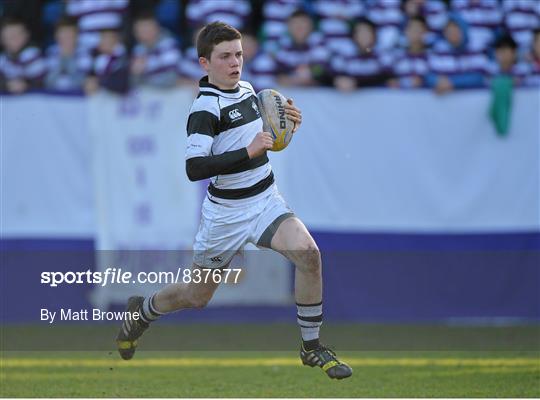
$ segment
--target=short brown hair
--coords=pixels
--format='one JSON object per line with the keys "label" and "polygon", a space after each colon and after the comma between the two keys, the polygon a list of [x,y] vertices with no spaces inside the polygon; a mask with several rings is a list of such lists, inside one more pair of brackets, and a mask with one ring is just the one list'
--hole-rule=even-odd
{"label": "short brown hair", "polygon": [[150,10],[147,9],[142,11],[135,16],[133,22],[135,23],[139,21],[153,21],[157,22],[156,16],[154,11]]}
{"label": "short brown hair", "polygon": [[55,30],[66,27],[77,29],[78,29],[78,22],[76,18],[68,16],[63,16],[56,22],[55,26]]}
{"label": "short brown hair", "polygon": [[233,27],[225,23],[217,21],[206,25],[199,33],[197,37],[196,43],[198,55],[200,57],[204,57],[209,60],[212,52],[215,46],[222,42],[235,40],[237,39],[241,39],[241,33]]}
{"label": "short brown hair", "polygon": [[15,17],[5,17],[1,19],[0,28],[1,29],[3,29],[8,26],[19,25],[23,27],[23,29],[28,30],[27,24],[22,19]]}

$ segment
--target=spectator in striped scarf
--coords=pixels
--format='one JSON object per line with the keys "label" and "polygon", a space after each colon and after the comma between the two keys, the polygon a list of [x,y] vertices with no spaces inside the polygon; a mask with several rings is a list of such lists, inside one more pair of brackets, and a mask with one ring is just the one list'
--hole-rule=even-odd
{"label": "spectator in striped scarf", "polygon": [[24,23],[20,20],[13,18],[3,20],[1,31],[1,38],[2,46],[4,51],[0,54],[0,89],[11,93],[18,94],[41,87],[46,71],[46,65],[40,49],[34,46],[29,43],[29,33]]}
{"label": "spectator in striped scarf", "polygon": [[241,42],[242,42],[243,56],[244,64],[243,62],[242,74],[243,80],[249,81],[257,91],[268,88],[272,88],[276,86],[275,74],[277,66],[273,57],[267,52],[261,49],[256,37],[251,32],[243,32]]}
{"label": "spectator in striped scarf", "polygon": [[516,42],[520,51],[525,52],[529,50],[533,41],[533,30],[540,28],[540,1],[536,0],[502,0],[503,16],[503,21],[505,28],[511,35]]}
{"label": "spectator in striped scarf", "polygon": [[250,19],[252,15],[252,6],[250,1],[246,0],[188,0],[185,12],[188,25],[192,32],[206,24],[215,21],[220,21],[228,24],[240,30],[247,28],[250,24]]}
{"label": "spectator in striped scarf", "polygon": [[308,86],[315,85],[320,78],[325,74],[328,57],[328,51],[325,46],[322,35],[314,30],[313,22],[310,15],[304,11],[298,10],[291,15],[288,22],[288,35],[283,37],[279,42],[279,45],[275,55],[278,68],[278,80],[281,85],[288,86]]}
{"label": "spectator in striped scarf", "polygon": [[124,20],[129,4],[129,0],[66,0],[66,14],[78,20],[79,33],[79,45],[88,50],[93,50],[98,44],[100,40],[100,33],[105,30],[121,30],[124,25]]}
{"label": "spectator in striped scarf", "polygon": [[388,86],[395,88],[416,88],[421,87],[425,84],[423,78],[429,71],[425,39],[427,32],[427,25],[425,19],[420,16],[409,18],[405,30],[407,43],[404,48],[397,50],[392,65],[395,78],[389,79]]}
{"label": "spectator in striped scarf", "polygon": [[485,50],[492,45],[498,31],[502,22],[502,11],[497,0],[452,0],[451,5],[453,11],[458,13],[469,26],[469,39],[471,48],[481,50]]}
{"label": "spectator in striped scarf", "polygon": [[380,49],[390,49],[394,47],[398,44],[400,29],[403,20],[402,1],[400,0],[372,0],[368,2],[366,17],[375,24],[377,32],[377,47]]}
{"label": "spectator in striped scarf", "polygon": [[456,89],[460,89],[480,87],[484,86],[484,77],[489,73],[489,60],[484,52],[470,48],[468,44],[467,27],[465,23],[457,16],[451,16],[444,30],[444,37],[435,43],[432,51],[428,57],[430,72],[426,79],[428,87],[433,88],[437,94],[444,94],[452,91]]}
{"label": "spectator in striped scarf", "polygon": [[290,16],[297,10],[303,8],[303,0],[265,0],[263,5],[262,12],[263,19],[262,28],[262,33],[264,37],[264,49],[269,52],[274,53],[278,46],[279,39],[283,36],[287,34],[287,22]]}
{"label": "spectator in striped scarf", "polygon": [[45,86],[49,89],[60,91],[76,91],[82,89],[87,75],[89,74],[92,64],[92,59],[89,53],[77,47],[78,32],[77,21],[70,17],[63,17],[57,22],[55,30],[55,37],[56,43],[51,46],[47,49],[47,74],[45,80]]}
{"label": "spectator in striped scarf", "polygon": [[345,91],[350,91],[361,87],[378,86],[385,85],[387,81],[391,76],[390,71],[390,58],[387,53],[380,53],[376,47],[377,39],[377,31],[373,22],[365,18],[361,18],[354,24],[351,40],[341,49],[339,53],[332,56],[331,67],[332,72],[335,77],[333,81],[334,85],[338,90]]}
{"label": "spectator in striped scarf", "polygon": [[145,12],[137,16],[134,21],[133,30],[136,43],[133,50],[131,65],[132,82],[135,84],[151,86],[161,88],[174,87],[178,81],[178,64],[181,58],[181,54],[176,41],[169,32],[161,28],[153,13],[151,12]]}
{"label": "spectator in striped scarf", "polygon": [[425,36],[426,44],[430,45],[439,37],[447,22],[448,18],[446,3],[441,0],[403,0],[403,6],[404,16],[407,21],[415,17],[422,17],[425,19],[427,31]]}
{"label": "spectator in striped scarf", "polygon": [[358,0],[314,0],[313,5],[314,15],[318,23],[318,30],[323,34],[324,38],[325,44],[330,51],[339,52],[343,43],[348,41],[350,37],[351,22],[363,16],[365,12],[365,2]]}

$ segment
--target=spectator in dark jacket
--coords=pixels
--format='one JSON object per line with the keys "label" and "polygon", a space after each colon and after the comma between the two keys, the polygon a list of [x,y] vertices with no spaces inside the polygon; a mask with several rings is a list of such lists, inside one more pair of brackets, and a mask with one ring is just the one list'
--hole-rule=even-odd
{"label": "spectator in dark jacket", "polygon": [[85,81],[85,92],[88,94],[94,94],[100,87],[116,93],[123,94],[129,90],[129,62],[125,47],[121,41],[119,31],[107,29],[100,32],[100,40],[94,54],[91,76]]}
{"label": "spectator in dark jacket", "polygon": [[503,76],[511,77],[515,86],[523,85],[531,70],[530,65],[523,62],[518,59],[518,46],[514,39],[509,34],[505,34],[496,40],[494,47],[495,47],[495,59],[492,64],[490,70],[490,77]]}

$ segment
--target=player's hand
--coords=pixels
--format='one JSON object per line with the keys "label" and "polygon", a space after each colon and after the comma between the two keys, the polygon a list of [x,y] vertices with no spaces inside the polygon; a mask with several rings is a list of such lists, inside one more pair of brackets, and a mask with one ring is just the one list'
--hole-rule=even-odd
{"label": "player's hand", "polygon": [[247,150],[249,158],[252,159],[256,157],[260,156],[273,147],[274,141],[272,135],[268,132],[259,132],[255,137],[251,143],[247,146]]}
{"label": "player's hand", "polygon": [[285,109],[285,113],[288,119],[294,122],[294,126],[292,132],[293,134],[297,131],[300,126],[302,122],[302,117],[301,110],[294,106],[293,101],[290,97],[288,100],[287,98],[287,104],[285,104],[284,109]]}

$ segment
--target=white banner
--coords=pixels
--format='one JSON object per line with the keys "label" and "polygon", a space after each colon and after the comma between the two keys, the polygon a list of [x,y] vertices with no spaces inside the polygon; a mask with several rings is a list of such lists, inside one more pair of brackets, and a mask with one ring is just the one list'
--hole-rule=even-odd
{"label": "white banner", "polygon": [[517,91],[514,96],[510,130],[507,137],[498,137],[488,118],[490,92],[482,90],[438,96],[429,91],[362,90],[351,94],[343,94],[330,89],[298,90],[282,89],[285,96],[292,97],[303,112],[303,124],[286,151],[270,155],[280,190],[295,212],[313,229],[328,231],[403,232],[452,232],[539,231],[540,224],[540,93],[537,89]]}
{"label": "white banner", "polygon": [[66,97],[42,95],[28,95],[24,96],[0,96],[0,156],[1,170],[0,203],[1,207],[0,226],[2,237],[90,238],[94,236],[95,226],[93,191],[91,184],[91,142],[87,129],[85,108],[86,100],[81,97]]}
{"label": "white banner", "polygon": [[169,249],[190,248],[198,224],[199,194],[198,188],[187,179],[184,160],[186,116],[194,95],[184,91],[143,91],[123,98],[104,93],[89,97],[88,124],[93,143],[93,160],[96,196],[96,208],[97,226],[96,247],[100,250],[123,249]]}
{"label": "white banner", "polygon": [[[286,151],[270,154],[278,185],[287,201],[310,228],[329,231],[452,232],[530,231],[540,229],[540,103],[538,90],[519,90],[514,95],[511,130],[506,138],[498,137],[488,119],[489,92],[483,90],[458,93],[440,97],[426,91],[363,90],[349,95],[323,89],[288,90],[283,88],[283,93],[294,98],[304,113],[304,124]],[[198,220],[197,185],[187,181],[183,159],[185,134],[185,119],[194,93],[181,90],[168,92],[143,92],[137,97],[124,100],[104,95],[96,96],[90,105],[92,116],[86,115],[85,98],[38,95],[1,97],[1,232],[3,237],[94,237],[96,233],[101,248],[129,243],[142,246],[141,236],[148,245],[189,244]],[[95,203],[91,162],[95,158],[95,176],[100,186],[98,199]],[[89,125],[96,145],[103,151],[98,155],[92,152]]]}

